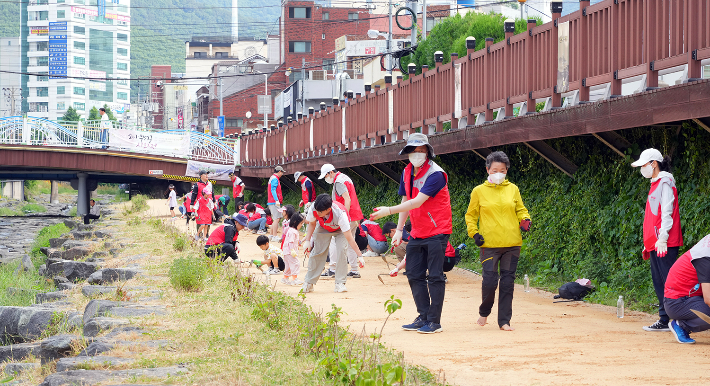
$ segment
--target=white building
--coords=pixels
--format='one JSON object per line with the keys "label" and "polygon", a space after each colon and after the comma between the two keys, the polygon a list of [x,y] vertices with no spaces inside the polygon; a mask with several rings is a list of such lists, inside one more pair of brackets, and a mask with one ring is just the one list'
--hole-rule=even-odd
{"label": "white building", "polygon": [[130,84],[128,80],[119,80],[130,78],[130,0],[58,0],[50,2],[46,0],[32,0],[22,3],[22,72],[42,75],[22,75],[23,109],[30,115],[54,120],[61,117],[71,106],[83,117],[87,117],[92,107],[102,107],[105,103],[120,115],[129,104]]}
{"label": "white building", "polygon": [[0,40],[0,70],[5,71],[10,71],[15,73],[0,72],[0,106],[0,117],[19,113],[21,109],[21,56],[21,50],[20,37],[2,37]]}

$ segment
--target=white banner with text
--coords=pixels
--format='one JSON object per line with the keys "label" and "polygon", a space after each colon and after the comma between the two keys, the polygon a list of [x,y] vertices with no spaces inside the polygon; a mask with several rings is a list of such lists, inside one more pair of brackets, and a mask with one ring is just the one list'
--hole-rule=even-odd
{"label": "white banner with text", "polygon": [[156,153],[182,158],[189,154],[189,136],[181,134],[153,133],[122,129],[109,129],[109,147],[129,149],[129,151]]}

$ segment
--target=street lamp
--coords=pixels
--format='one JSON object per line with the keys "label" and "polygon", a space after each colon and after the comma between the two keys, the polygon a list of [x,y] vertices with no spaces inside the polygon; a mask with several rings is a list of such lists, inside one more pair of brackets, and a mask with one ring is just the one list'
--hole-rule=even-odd
{"label": "street lamp", "polygon": [[391,62],[392,58],[391,52],[392,42],[392,33],[382,33],[377,30],[371,29],[367,33],[368,37],[372,39],[376,39],[379,37],[385,37],[387,40],[386,51],[387,49],[387,65],[388,71],[391,76],[392,73],[392,67],[393,67]]}

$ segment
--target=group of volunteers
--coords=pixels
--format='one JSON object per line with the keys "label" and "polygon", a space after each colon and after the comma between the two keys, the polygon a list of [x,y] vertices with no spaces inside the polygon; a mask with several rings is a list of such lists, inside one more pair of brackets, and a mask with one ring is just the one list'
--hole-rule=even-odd
{"label": "group of volunteers", "polygon": [[[319,178],[332,185],[332,193],[316,195],[314,183],[302,172],[294,172],[295,182],[301,186],[302,198],[299,204],[304,213],[290,205],[283,205],[280,179],[286,172],[280,165],[275,168],[267,187],[267,208],[243,201],[244,183],[231,173],[236,211],[232,217],[212,204],[216,200],[206,176],[201,174],[185,204],[185,211],[195,213],[199,224],[209,227],[213,219],[227,218],[208,238],[207,228],[197,234],[205,240],[206,254],[239,260],[238,232],[247,227],[258,233],[257,244],[264,252],[263,258],[250,261],[270,274],[283,273],[282,283],[301,286],[302,293],[313,292],[319,279],[334,278],[334,292],[345,292],[347,278],[360,278],[359,268],[365,267],[363,256],[381,256],[392,250],[400,263],[389,273],[393,277],[404,268],[418,314],[412,323],[401,326],[405,330],[428,334],[443,332],[441,320],[447,281],[446,274],[460,259],[460,251],[465,245],[453,248],[449,241],[453,226],[448,174],[434,162],[435,153],[425,134],[410,134],[399,154],[408,156],[409,162],[401,175],[398,192],[402,202],[394,206],[378,206],[366,219],[362,211],[353,180],[330,164],[322,165]],[[641,174],[651,182],[643,226],[643,259],[649,260],[654,288],[659,301],[659,321],[642,329],[649,331],[671,331],[679,343],[694,343],[691,333],[710,329],[707,319],[710,314],[710,234],[679,258],[678,254],[683,242],[679,210],[678,193],[668,160],[657,149],[646,149],[632,166],[640,168]],[[512,307],[514,284],[522,243],[522,233],[531,230],[531,217],[524,204],[518,187],[507,179],[510,161],[504,152],[496,151],[486,157],[487,180],[472,190],[465,218],[468,235],[480,249],[482,269],[482,296],[477,324],[485,327],[498,291],[497,325],[502,330],[511,332]],[[297,256],[300,245],[308,256],[306,275],[299,281],[300,263]],[[397,222],[389,221],[382,227],[375,221],[398,213]],[[283,217],[282,236],[278,236],[279,222]],[[300,231],[305,223],[305,237]],[[268,236],[265,230],[271,224]]]}

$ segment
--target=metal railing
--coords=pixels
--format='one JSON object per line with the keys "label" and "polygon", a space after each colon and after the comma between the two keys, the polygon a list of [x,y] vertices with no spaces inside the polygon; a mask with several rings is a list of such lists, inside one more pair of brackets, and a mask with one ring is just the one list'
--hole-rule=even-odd
{"label": "metal railing", "polygon": [[[159,130],[131,125],[116,121],[111,121],[107,129],[103,129],[100,120],[73,122],[51,121],[44,118],[13,116],[0,118],[0,144],[67,147],[95,149],[109,148],[108,150],[149,154],[224,164],[238,164],[235,141],[216,138],[199,132],[180,130]],[[138,133],[157,133],[174,136],[179,139],[187,135],[189,139],[189,145],[186,152],[178,152],[155,149],[143,149],[137,150],[133,148],[110,146],[110,139],[111,131],[123,129]]]}
{"label": "metal railing", "polygon": [[[443,134],[445,125],[453,130],[476,127],[486,123],[536,113],[536,104],[545,102],[545,111],[642,92],[664,86],[664,75],[682,73],[676,84],[702,78],[703,61],[710,62],[710,23],[705,22],[710,13],[710,1],[680,0],[607,0],[591,5],[589,0],[580,0],[580,10],[561,16],[561,2],[553,2],[552,21],[539,26],[533,21],[528,23],[526,31],[516,35],[514,25],[506,26],[505,39],[496,43],[488,38],[483,48],[475,50],[475,43],[461,59],[454,53],[448,63],[443,63],[443,54],[436,59],[436,68],[415,68],[407,80],[386,81],[386,87],[366,91],[365,95],[355,95],[345,104],[338,102],[333,107],[309,114],[277,128],[241,136],[243,165],[247,167],[265,167],[402,140],[411,132],[418,131],[427,134]],[[564,70],[558,72],[561,60]],[[561,38],[568,46],[560,45]]]}

